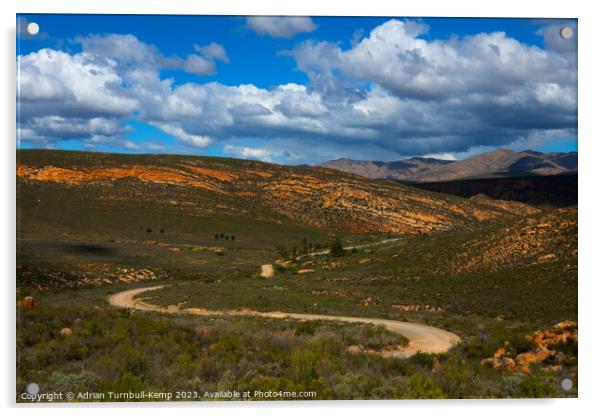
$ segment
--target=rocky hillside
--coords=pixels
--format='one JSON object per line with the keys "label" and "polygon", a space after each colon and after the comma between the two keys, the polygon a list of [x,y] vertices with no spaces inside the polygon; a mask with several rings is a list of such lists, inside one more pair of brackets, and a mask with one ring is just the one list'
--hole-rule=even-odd
{"label": "rocky hillside", "polygon": [[[146,215],[151,211],[166,216],[214,218],[237,218],[245,221],[288,222],[340,232],[364,233],[375,232],[410,234],[428,233],[477,224],[482,221],[508,219],[535,211],[520,204],[509,204],[497,201],[473,201],[429,192],[387,181],[377,181],[322,168],[282,166],[252,161],[220,158],[155,155],[123,155],[79,152],[20,150],[18,154],[17,174],[19,210],[29,212],[20,218],[44,220],[51,223],[59,218],[67,225],[95,210],[103,216],[112,209],[121,214],[114,219],[128,225],[129,219],[122,217],[134,211]],[[55,211],[50,212],[53,202]]]}
{"label": "rocky hillside", "polygon": [[342,159],[326,162],[322,166],[360,175],[371,178],[394,179],[411,182],[434,182],[473,178],[500,177],[534,175],[553,175],[577,172],[577,152],[561,153],[545,153],[530,151],[515,152],[507,149],[499,149],[494,151],[477,155],[463,160],[455,161],[450,161],[428,158],[414,158],[391,162],[354,161],[347,159]]}
{"label": "rocky hillside", "polygon": [[[522,219],[512,225],[478,239],[466,243],[455,256],[452,262],[454,272],[458,273],[488,271],[493,271],[515,267],[559,261],[563,258],[577,259],[577,208],[564,208],[551,211],[545,214]],[[576,267],[576,265],[567,263],[566,267]]]}

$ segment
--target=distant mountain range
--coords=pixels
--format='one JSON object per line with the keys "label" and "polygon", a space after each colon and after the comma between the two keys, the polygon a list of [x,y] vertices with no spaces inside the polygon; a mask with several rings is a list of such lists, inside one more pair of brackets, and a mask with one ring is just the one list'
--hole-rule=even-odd
{"label": "distant mountain range", "polygon": [[577,173],[577,152],[557,153],[543,153],[529,150],[520,152],[504,149],[500,149],[474,156],[463,160],[453,161],[431,158],[417,157],[391,162],[349,160],[344,158],[326,162],[319,166],[334,169],[375,179],[391,179],[410,182],[437,182],[464,179],[520,176],[541,175],[552,175]]}

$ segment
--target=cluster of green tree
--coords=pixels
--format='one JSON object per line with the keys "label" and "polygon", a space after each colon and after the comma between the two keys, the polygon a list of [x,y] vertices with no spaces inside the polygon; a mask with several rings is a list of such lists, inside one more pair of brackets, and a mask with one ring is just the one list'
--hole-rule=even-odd
{"label": "cluster of green tree", "polygon": [[289,259],[294,261],[297,257],[315,252],[329,247],[328,243],[317,241],[312,241],[305,237],[303,237],[300,245],[295,244],[289,247],[282,245],[278,246],[277,249],[279,256],[285,259]]}
{"label": "cluster of green tree", "polygon": [[345,255],[345,250],[341,239],[340,236],[336,236],[334,240],[331,242],[330,247],[330,255],[334,257],[341,257]]}
{"label": "cluster of green tree", "polygon": [[[278,254],[285,259],[295,260],[297,257],[315,252],[321,250],[329,250],[329,254],[334,257],[343,257],[346,253],[342,240],[338,234],[334,239],[328,242],[311,241],[304,237],[301,242],[301,246],[295,245],[289,247],[282,245],[277,247]],[[352,252],[357,252],[357,250],[353,248]]]}
{"label": "cluster of green tree", "polygon": [[315,251],[323,249],[327,246],[327,244],[319,241],[311,241],[304,237],[302,240],[301,249],[300,248],[301,254],[307,254],[312,252]]}
{"label": "cluster of green tree", "polygon": [[214,235],[214,239],[218,240],[226,240],[235,241],[235,235],[227,235],[223,233],[217,233],[215,234]]}

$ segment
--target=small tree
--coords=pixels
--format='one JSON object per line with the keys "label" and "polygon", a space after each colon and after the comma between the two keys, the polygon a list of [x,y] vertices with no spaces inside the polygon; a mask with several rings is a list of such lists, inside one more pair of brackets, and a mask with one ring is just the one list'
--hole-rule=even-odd
{"label": "small tree", "polygon": [[217,234],[214,234],[214,237],[216,240],[219,239],[219,234],[215,233]]}
{"label": "small tree", "polygon": [[342,242],[339,236],[336,236],[334,240],[332,242],[330,248],[330,255],[334,256],[335,257],[340,257],[345,255],[345,250],[343,246]]}
{"label": "small tree", "polygon": [[152,231],[152,230],[150,227],[146,229],[147,234],[148,233],[151,233]]}
{"label": "small tree", "polygon": [[235,236],[233,234],[231,237],[232,242],[233,241],[235,240]]}
{"label": "small tree", "polygon": [[278,246],[277,249],[279,255],[283,258],[287,258],[289,254],[288,249],[284,246]]}

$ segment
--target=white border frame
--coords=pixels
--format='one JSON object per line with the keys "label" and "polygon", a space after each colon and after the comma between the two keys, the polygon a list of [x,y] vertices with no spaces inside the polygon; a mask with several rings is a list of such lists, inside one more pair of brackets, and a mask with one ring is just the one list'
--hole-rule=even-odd
{"label": "white border frame", "polygon": [[[291,402],[167,404],[130,404],[108,405],[147,415],[164,415],[166,410],[180,414],[205,414],[238,412],[266,415],[286,413],[295,415],[310,412],[342,411],[352,414],[364,414],[373,407],[382,412],[442,413],[467,415],[500,414],[517,411],[542,412],[553,414],[582,413],[599,404],[600,366],[601,356],[598,350],[602,344],[597,318],[600,314],[595,296],[601,292],[599,265],[596,261],[602,235],[597,209],[602,200],[599,196],[602,146],[599,124],[600,75],[602,71],[599,42],[602,38],[601,14],[595,10],[595,2],[558,1],[530,2],[523,0],[501,0],[497,2],[462,0],[422,0],[418,2],[400,2],[373,0],[359,3],[342,0],[292,0],[288,2],[273,0],[203,0],[105,0],[101,1],[69,0],[19,0],[3,6],[1,17],[3,28],[2,81],[5,93],[0,105],[4,135],[2,158],[3,190],[1,254],[5,271],[2,277],[4,300],[2,309],[5,327],[9,329],[1,343],[3,376],[1,380],[2,405],[10,408],[9,413],[24,411],[28,414],[37,410],[46,414],[81,414],[85,408],[85,413],[104,415],[109,411],[106,405],[24,407],[14,405],[15,366],[15,299],[14,295],[15,247],[15,23],[15,13],[91,13],[114,14],[177,14],[355,16],[493,17],[578,18],[579,22],[579,181],[580,191],[579,228],[579,324],[581,331],[579,378],[579,399],[545,400],[393,401],[347,402]],[[557,298],[562,302],[562,293]]]}

